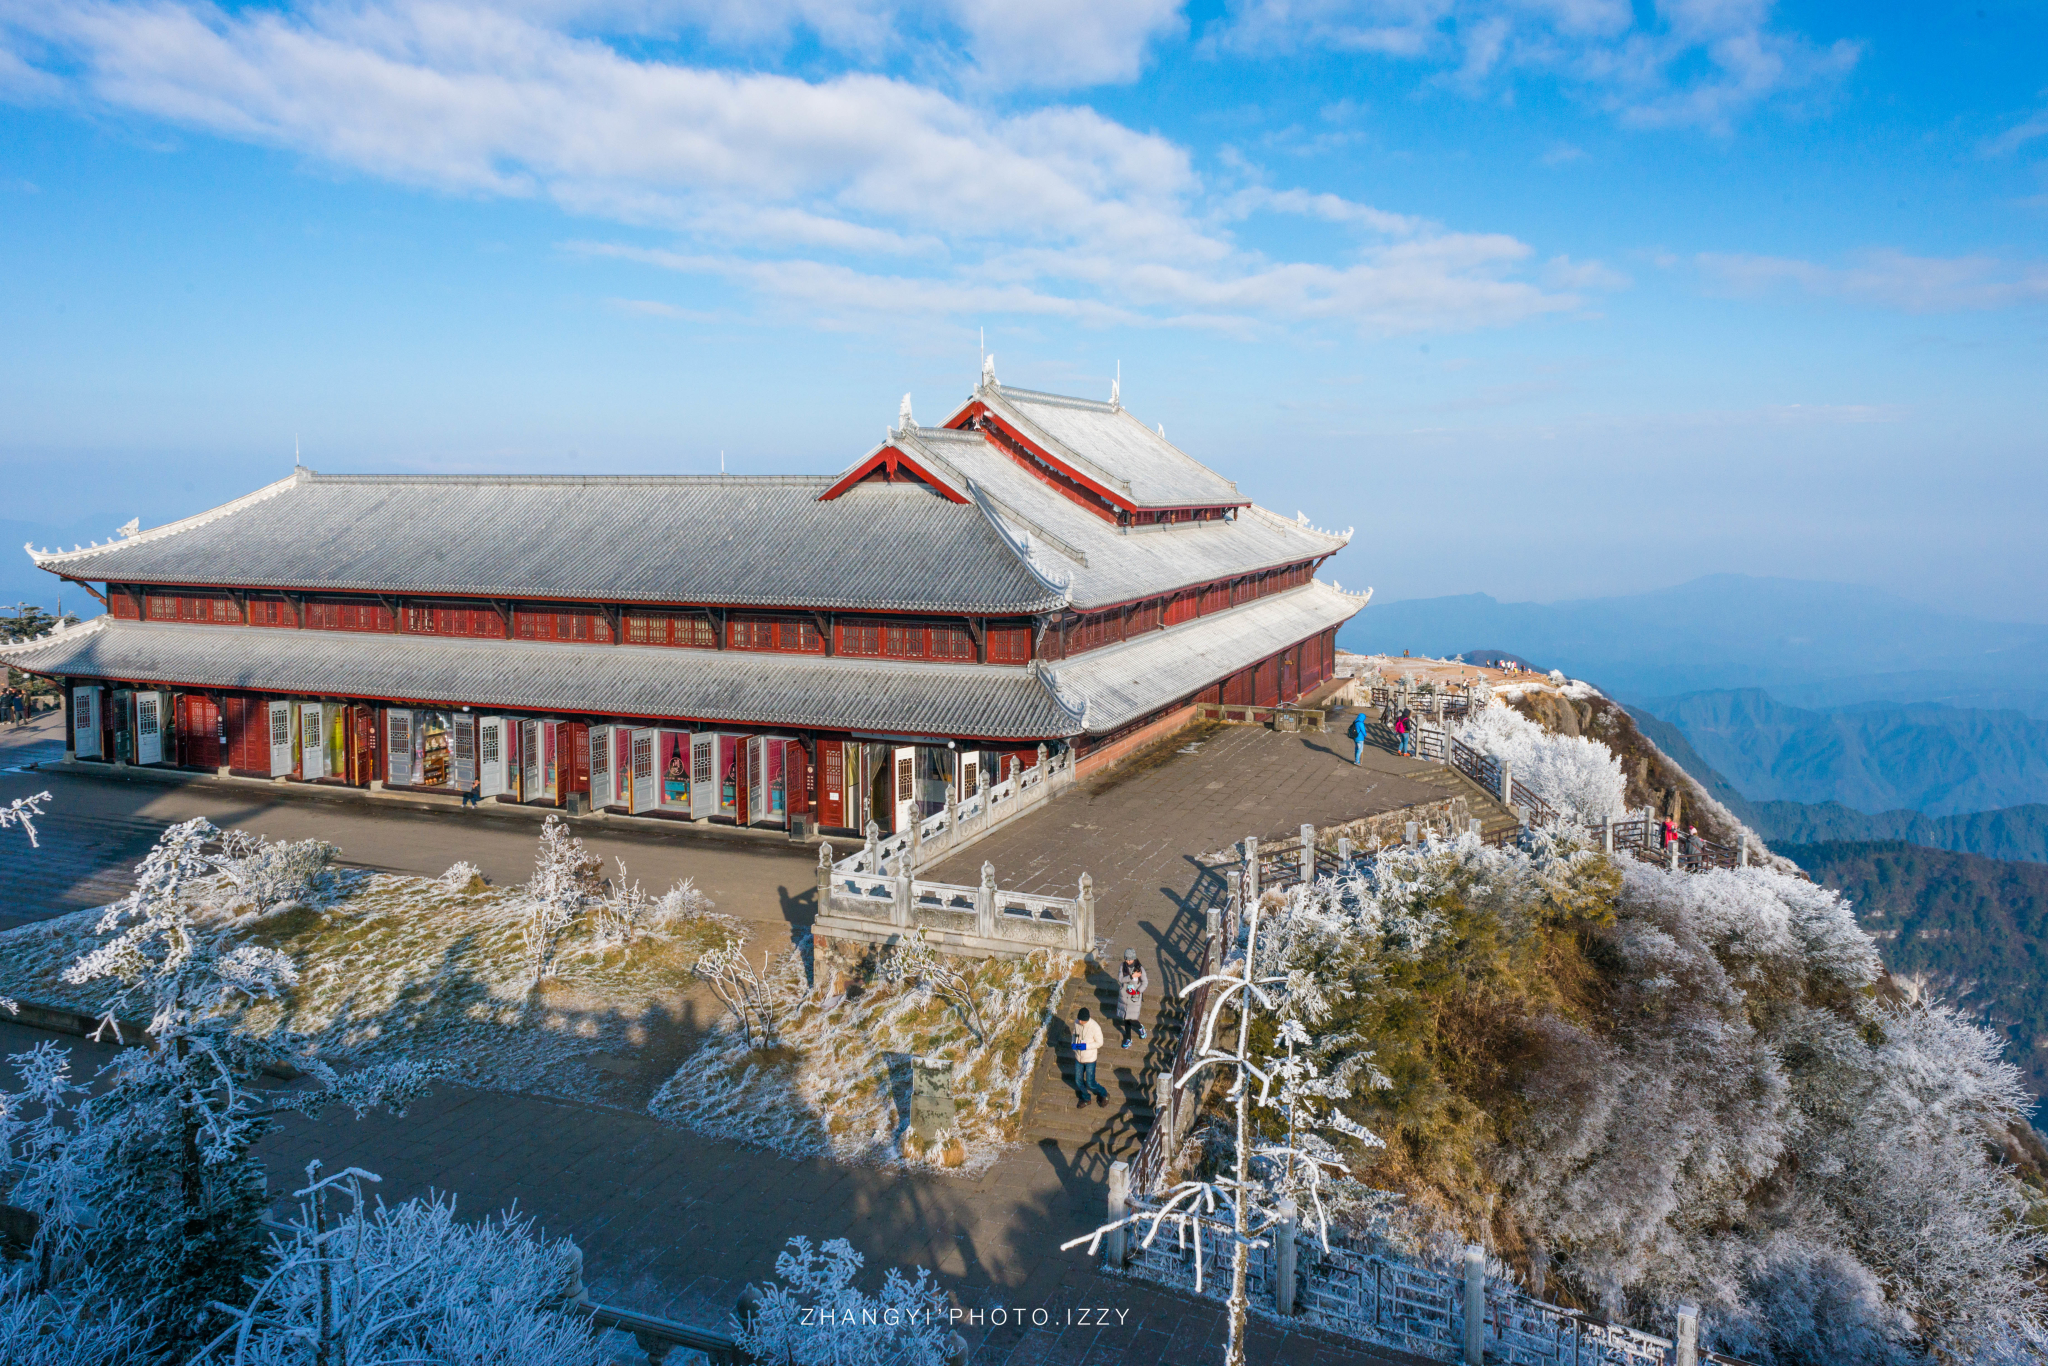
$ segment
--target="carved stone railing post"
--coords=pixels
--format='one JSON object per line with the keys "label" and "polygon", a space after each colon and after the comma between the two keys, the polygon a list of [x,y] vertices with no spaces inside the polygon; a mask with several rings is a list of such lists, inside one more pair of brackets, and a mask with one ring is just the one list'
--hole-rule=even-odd
{"label": "carved stone railing post", "polygon": [[993,938],[997,931],[996,910],[997,886],[995,869],[992,862],[984,861],[981,868],[981,880],[976,894],[977,932],[985,937]]}
{"label": "carved stone railing post", "polygon": [[946,842],[950,844],[957,841],[959,837],[959,805],[955,784],[948,782],[945,788],[945,806],[947,817],[946,829],[944,833]]}
{"label": "carved stone railing post", "polygon": [[1463,1270],[1463,1360],[1467,1366],[1484,1366],[1485,1296],[1485,1252],[1479,1244],[1468,1244],[1464,1251]]}
{"label": "carved stone railing post", "polygon": [[1611,818],[1603,823],[1603,851],[1610,860],[1614,854],[1614,823]]}
{"label": "carved stone railing post", "polygon": [[1682,1302],[1677,1309],[1677,1325],[1675,1347],[1675,1366],[1698,1366],[1699,1359],[1698,1346],[1699,1313],[1697,1305]]}
{"label": "carved stone railing post", "polygon": [[829,842],[820,842],[817,873],[817,891],[815,915],[826,914],[830,907],[834,871],[832,865],[832,849]]}
{"label": "carved stone railing post", "polygon": [[1513,774],[1511,762],[1503,758],[1500,763],[1501,777],[1500,799],[1502,804],[1509,807],[1513,807]]}
{"label": "carved stone railing post", "polygon": [[[1108,1176],[1106,1222],[1115,1224],[1129,1215],[1130,1171],[1127,1161],[1119,1160],[1112,1163]],[[1126,1260],[1127,1231],[1126,1227],[1117,1227],[1105,1236],[1102,1246],[1102,1255],[1105,1265],[1121,1268]]]}
{"label": "carved stone railing post", "polygon": [[1347,872],[1353,857],[1353,851],[1351,841],[1348,836],[1340,836],[1337,841],[1337,855],[1340,874]]}
{"label": "carved stone railing post", "polygon": [[1737,866],[1746,868],[1749,864],[1749,843],[1748,834],[1746,830],[1738,836],[1737,861]]}
{"label": "carved stone railing post", "polygon": [[878,823],[870,819],[865,828],[866,840],[863,867],[867,873],[880,874],[880,855],[879,851],[880,831]]}
{"label": "carved stone railing post", "polygon": [[1299,828],[1301,846],[1300,853],[1300,873],[1302,882],[1307,885],[1313,885],[1316,876],[1315,861],[1315,827],[1311,824],[1304,823]]}
{"label": "carved stone railing post", "polygon": [[1085,871],[1080,874],[1074,919],[1074,931],[1075,941],[1072,947],[1074,952],[1085,955],[1093,953],[1095,934],[1095,899],[1093,889],[1092,877]]}
{"label": "carved stone railing post", "polygon": [[913,855],[913,848],[906,848],[898,857],[896,892],[893,917],[895,925],[902,930],[911,927],[914,901],[914,880],[916,865]]}
{"label": "carved stone railing post", "polygon": [[1295,1313],[1297,1214],[1291,1201],[1283,1201],[1280,1208],[1280,1219],[1274,1231],[1274,1309],[1279,1316],[1288,1317]]}
{"label": "carved stone railing post", "polygon": [[1244,904],[1247,909],[1257,903],[1259,895],[1258,841],[1256,836],[1248,836],[1243,840],[1244,858]]}

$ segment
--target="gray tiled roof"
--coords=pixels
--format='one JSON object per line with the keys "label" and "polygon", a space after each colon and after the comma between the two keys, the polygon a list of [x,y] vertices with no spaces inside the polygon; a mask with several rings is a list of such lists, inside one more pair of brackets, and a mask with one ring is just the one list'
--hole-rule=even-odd
{"label": "gray tiled roof", "polygon": [[1085,711],[1085,730],[1102,734],[1156,709],[1167,701],[1193,693],[1320,631],[1339,625],[1364,607],[1364,600],[1318,582],[1301,588],[1085,654],[1047,667],[1047,674],[1068,706]]}
{"label": "gray tiled roof", "polygon": [[305,472],[225,507],[106,547],[41,559],[46,566],[78,578],[148,583],[292,587],[406,593],[1003,614],[1052,610],[1063,601],[1023,566],[976,508],[949,502],[919,484],[861,484],[830,501],[818,501],[829,479],[680,477],[606,478],[326,475]]}
{"label": "gray tiled roof", "polygon": [[953,665],[740,652],[121,621],[104,617],[49,637],[0,647],[0,660],[42,674],[308,696],[340,696],[586,715],[702,720],[773,727],[1021,740],[1109,731],[1355,614],[1364,601],[1317,583],[1039,669],[1004,666]]}
{"label": "gray tiled roof", "polygon": [[119,621],[104,617],[53,639],[7,646],[0,656],[22,668],[53,674],[312,696],[346,696],[588,715],[703,720],[768,726],[1001,739],[1034,739],[1078,733],[1077,717],[1062,707],[1036,672],[1018,667],[925,664],[654,647],[590,645]]}
{"label": "gray tiled roof", "polygon": [[1107,477],[1102,481],[1138,507],[1172,507],[1246,502],[1234,483],[1190,457],[1118,405],[997,385],[984,385],[975,395],[1024,432],[1088,473]]}
{"label": "gray tiled roof", "polygon": [[938,428],[914,428],[898,434],[898,444],[927,460],[940,475],[956,475],[960,487],[978,489],[1016,543],[1030,534],[1039,571],[1065,583],[1074,606],[1080,610],[1139,599],[1183,587],[1330,554],[1344,546],[1345,539],[1250,506],[1241,508],[1231,520],[1122,529],[1049,487],[978,433]]}

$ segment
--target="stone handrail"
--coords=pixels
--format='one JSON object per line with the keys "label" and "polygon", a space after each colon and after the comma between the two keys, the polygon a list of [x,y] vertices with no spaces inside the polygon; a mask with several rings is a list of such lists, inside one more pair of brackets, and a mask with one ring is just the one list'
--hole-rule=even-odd
{"label": "stone handrail", "polygon": [[973,956],[1018,956],[1044,947],[1084,955],[1094,950],[1095,900],[1091,876],[1083,872],[1073,898],[1000,889],[993,864],[983,862],[980,885],[972,887],[917,878],[910,861],[899,857],[900,872],[865,871],[866,856],[834,862],[830,844],[820,845],[813,935],[882,945],[922,933],[938,949]]}
{"label": "stone handrail", "polygon": [[1037,749],[1037,763],[994,785],[984,784],[962,799],[948,785],[945,808],[910,823],[907,829],[883,837],[876,822],[868,822],[865,843],[835,865],[845,872],[891,873],[907,857],[912,866],[924,866],[962,850],[998,826],[1030,810],[1074,783],[1075,759],[1071,749],[1052,756],[1042,744]]}

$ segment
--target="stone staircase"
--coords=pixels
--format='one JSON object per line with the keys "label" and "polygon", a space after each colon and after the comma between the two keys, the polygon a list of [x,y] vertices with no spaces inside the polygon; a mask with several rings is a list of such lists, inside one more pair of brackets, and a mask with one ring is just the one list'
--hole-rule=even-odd
{"label": "stone staircase", "polygon": [[[1156,1077],[1169,1065],[1177,1039],[1180,1002],[1167,1002],[1158,962],[1147,961],[1149,982],[1142,1013],[1147,1037],[1122,1049],[1115,1019],[1117,984],[1114,971],[1088,964],[1085,974],[1069,978],[1059,1004],[1059,1017],[1039,1055],[1029,1086],[1030,1103],[1024,1128],[1028,1143],[1056,1143],[1069,1158],[1100,1178],[1112,1160],[1132,1158],[1153,1124]],[[1098,1055],[1097,1080],[1110,1094],[1109,1104],[1079,1106],[1073,1084],[1070,1026],[1077,1011],[1085,1006],[1102,1026],[1105,1042]]]}

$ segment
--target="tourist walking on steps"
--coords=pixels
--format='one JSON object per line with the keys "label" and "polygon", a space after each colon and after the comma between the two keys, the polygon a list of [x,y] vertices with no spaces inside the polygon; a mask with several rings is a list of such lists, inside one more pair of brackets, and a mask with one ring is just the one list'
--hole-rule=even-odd
{"label": "tourist walking on steps", "polygon": [[1366,711],[1361,707],[1356,713],[1350,728],[1350,734],[1354,741],[1354,764],[1362,766],[1363,751],[1369,739],[1369,724]]}
{"label": "tourist walking on steps", "polygon": [[1148,979],[1134,949],[1125,949],[1120,972],[1117,1023],[1122,1035],[1121,1048],[1128,1049],[1134,1032],[1141,1041],[1147,1037],[1142,1024],[1143,998]]}
{"label": "tourist walking on steps", "polygon": [[1413,723],[1410,712],[1404,707],[1396,718],[1394,725],[1399,753],[1403,755],[1413,755],[1412,736]]}
{"label": "tourist walking on steps", "polygon": [[1091,1017],[1088,1009],[1081,1008],[1072,1029],[1072,1046],[1075,1070],[1074,1084],[1081,1107],[1085,1107],[1092,1095],[1099,1106],[1107,1106],[1108,1093],[1096,1079],[1098,1052],[1103,1043],[1103,1035],[1099,1025]]}

